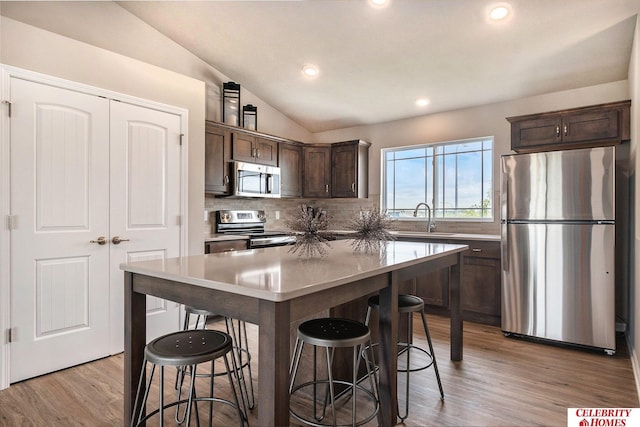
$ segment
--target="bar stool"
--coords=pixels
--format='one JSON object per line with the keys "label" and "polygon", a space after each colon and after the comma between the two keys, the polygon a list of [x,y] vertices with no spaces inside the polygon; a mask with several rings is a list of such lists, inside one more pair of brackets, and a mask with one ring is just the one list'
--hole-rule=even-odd
{"label": "bar stool", "polygon": [[[237,375],[239,379],[241,396],[245,410],[255,408],[255,398],[251,365],[251,354],[249,350],[246,326],[246,322],[230,318],[225,316],[225,322],[226,332],[232,337],[233,343],[233,351],[238,369]],[[193,329],[205,329],[208,317],[218,315],[210,311],[201,309],[191,306],[185,306],[185,318],[183,326],[183,330],[190,330],[191,316],[197,316]],[[185,374],[184,368],[179,370],[176,380],[176,388],[180,396],[180,387]],[[226,373],[219,373],[215,375],[223,375]],[[245,377],[245,368],[248,374]],[[181,422],[177,417],[176,421]]]}
{"label": "bar stool", "polygon": [[[231,358],[233,366],[230,367],[227,355],[232,349],[232,338],[224,332],[211,330],[192,330],[176,332],[164,335],[151,341],[145,348],[144,359],[136,395],[131,425],[137,426],[142,425],[151,417],[159,413],[160,426],[164,425],[164,409],[186,403],[185,420],[189,427],[193,402],[202,401],[209,401],[209,425],[212,426],[213,410],[213,403],[217,402],[226,404],[237,409],[241,427],[248,424],[248,420],[241,408],[235,386],[233,373],[237,372],[234,357]],[[211,370],[213,374],[215,361],[221,358],[223,359],[234,401],[221,398],[214,397],[214,376],[210,375],[209,397],[196,397],[195,380],[197,376],[197,365],[206,362],[211,362]],[[187,398],[166,404],[164,402],[164,366],[188,366],[191,379]],[[159,401],[158,408],[146,415],[144,414],[154,375],[156,366],[160,366],[159,381]],[[144,376],[148,362],[152,364],[149,379],[146,384],[142,401],[140,397],[142,392]],[[137,423],[134,418],[139,406],[140,410]],[[199,417],[196,403],[196,419],[199,426]]]}
{"label": "bar stool", "polygon": [[[379,393],[376,373],[370,369],[369,358],[373,355],[370,345],[368,353],[364,351],[365,345],[370,344],[370,332],[368,327],[362,323],[347,319],[327,318],[320,318],[305,321],[298,327],[297,336],[290,368],[290,398],[306,387],[313,386],[314,411],[312,419],[304,417],[290,407],[290,414],[302,423],[313,426],[337,425],[336,412],[336,400],[343,395],[351,398],[351,426],[358,426],[366,423],[375,418],[379,411]],[[333,379],[333,361],[335,349],[352,347],[353,366],[352,373],[352,382]],[[305,343],[313,345],[313,380],[294,386],[300,363],[301,356]],[[356,408],[357,396],[356,390],[363,392],[365,397],[373,403],[373,410],[364,419],[358,420]],[[370,390],[358,384],[357,375],[358,362],[360,354],[364,355],[369,381]],[[326,353],[326,359],[327,379],[318,379],[317,370],[317,347],[325,347]],[[318,415],[317,406],[317,388],[319,384],[326,384],[322,413]],[[327,401],[330,401],[332,419],[331,424],[319,423],[325,419]],[[347,386],[340,394],[336,396],[335,385]]]}
{"label": "bar stool", "polygon": [[[405,343],[399,342],[399,347],[398,356],[405,352],[406,358],[406,368],[402,369],[399,366],[398,371],[406,373],[405,401],[405,410],[404,414],[400,414],[400,409],[398,404],[398,417],[403,421],[408,417],[409,409],[409,403],[410,373],[425,370],[433,365],[441,398],[444,401],[444,394],[431,339],[424,312],[424,302],[419,296],[399,294],[398,297],[398,314],[407,314],[408,320],[408,341],[413,341],[413,318],[412,313],[419,312],[421,317],[429,350],[417,346],[410,342]],[[421,366],[413,368],[411,366],[411,350],[415,350],[422,353],[426,356],[427,360],[425,364]],[[380,304],[378,295],[369,298],[365,324],[369,324],[372,309],[379,310]]]}

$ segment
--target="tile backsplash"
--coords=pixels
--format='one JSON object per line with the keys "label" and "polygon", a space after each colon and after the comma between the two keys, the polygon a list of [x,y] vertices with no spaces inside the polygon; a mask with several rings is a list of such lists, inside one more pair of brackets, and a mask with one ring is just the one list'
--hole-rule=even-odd
{"label": "tile backsplash", "polygon": [[[331,228],[338,230],[345,229],[352,219],[356,217],[361,209],[374,209],[380,206],[379,195],[373,195],[365,199],[309,199],[295,198],[265,199],[255,198],[216,198],[206,194],[205,199],[205,208],[207,212],[205,224],[205,233],[214,232],[215,222],[215,210],[230,209],[264,210],[267,216],[266,229],[271,230],[286,230],[285,221],[293,217],[298,206],[302,204],[326,211],[330,218]],[[499,234],[499,221],[495,220],[491,222],[441,221],[436,221],[437,227],[436,231],[477,234]],[[425,221],[400,220],[395,222],[395,228],[399,230],[416,231],[426,230]],[[494,199],[499,200],[498,193]]]}

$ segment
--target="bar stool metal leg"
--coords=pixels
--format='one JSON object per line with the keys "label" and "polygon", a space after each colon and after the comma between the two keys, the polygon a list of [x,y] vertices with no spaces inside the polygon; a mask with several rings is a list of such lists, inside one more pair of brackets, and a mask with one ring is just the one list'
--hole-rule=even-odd
{"label": "bar stool metal leg", "polygon": [[[233,319],[226,317],[225,320],[227,331],[234,339],[234,353],[237,359],[237,363],[239,370],[240,386],[243,400],[246,402],[246,406],[250,409],[255,409],[255,397],[253,383],[253,378],[251,364],[251,355],[249,348],[245,321],[236,320],[236,326]],[[247,374],[245,377],[245,367],[247,370]]]}
{"label": "bar stool metal leg", "polygon": [[[255,397],[251,364],[251,354],[249,349],[246,322],[230,318],[225,316],[225,324],[226,332],[233,338],[233,352],[234,366],[237,366],[237,373],[239,380],[239,389],[240,395],[245,412],[255,408]],[[207,318],[216,314],[209,311],[190,306],[185,306],[185,320],[183,326],[183,330],[196,329],[206,329]],[[178,367],[175,386],[179,397],[181,393],[181,389],[183,382],[183,378],[185,374],[184,369]],[[184,421],[184,415],[180,417],[178,408],[176,412],[176,422],[181,423]],[[191,316],[196,316],[196,320],[195,325],[191,328]],[[223,375],[226,373],[222,372],[216,375]]]}
{"label": "bar stool metal leg", "polygon": [[[420,371],[427,369],[433,365],[441,399],[444,400],[444,393],[431,338],[424,312],[424,303],[422,299],[416,296],[410,295],[398,295],[398,302],[399,303],[398,310],[399,314],[406,314],[408,318],[407,321],[408,339],[406,343],[398,342],[400,348],[398,354],[399,359],[404,353],[405,357],[406,369],[398,367],[398,373],[405,373],[405,399],[404,412],[401,412],[399,398],[398,399],[398,416],[402,422],[407,418],[409,413],[410,379],[410,373]],[[413,334],[413,313],[417,312],[420,314],[429,351],[416,345],[412,342]],[[428,359],[427,363],[422,366],[416,367],[412,367],[411,356],[412,350],[416,350],[424,354]],[[373,308],[379,308],[379,296],[370,297],[365,320],[365,324],[368,326]]]}

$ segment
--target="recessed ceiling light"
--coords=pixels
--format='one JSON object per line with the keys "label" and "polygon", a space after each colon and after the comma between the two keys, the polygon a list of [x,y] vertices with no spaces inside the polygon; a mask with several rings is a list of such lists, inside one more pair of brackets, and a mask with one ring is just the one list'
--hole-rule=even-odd
{"label": "recessed ceiling light", "polygon": [[415,102],[418,107],[424,107],[428,105],[429,105],[430,102],[429,99],[424,98],[420,98],[415,101]]}
{"label": "recessed ceiling light", "polygon": [[512,11],[511,6],[507,3],[499,3],[493,5],[489,8],[488,15],[489,20],[493,22],[504,22],[509,19]]}
{"label": "recessed ceiling light", "polygon": [[314,78],[318,76],[319,75],[319,71],[317,67],[314,65],[308,64],[303,67],[302,71],[305,76],[309,78]]}
{"label": "recessed ceiling light", "polygon": [[391,0],[370,0],[368,1],[371,7],[380,8],[388,6]]}
{"label": "recessed ceiling light", "polygon": [[499,6],[491,10],[490,15],[491,19],[496,20],[500,20],[506,18],[509,13],[509,12],[507,8],[503,6]]}

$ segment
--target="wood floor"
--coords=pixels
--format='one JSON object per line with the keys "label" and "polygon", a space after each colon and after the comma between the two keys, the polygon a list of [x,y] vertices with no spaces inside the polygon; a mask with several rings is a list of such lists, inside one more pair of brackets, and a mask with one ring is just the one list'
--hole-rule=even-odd
{"label": "wood floor", "polygon": [[[640,407],[628,353],[623,339],[618,339],[618,352],[612,358],[602,353],[541,344],[519,339],[505,338],[498,328],[465,322],[464,361],[451,363],[449,356],[448,319],[429,315],[429,323],[445,392],[445,400],[441,402],[432,369],[415,374],[411,378],[411,414],[404,424],[410,426],[566,426],[567,407]],[[118,426],[123,424],[123,356],[117,355],[108,358],[15,384],[0,393],[0,426]],[[214,425],[237,425],[237,419],[231,408],[221,408]],[[216,381],[217,392],[228,395],[229,390],[220,379]],[[166,388],[172,391],[174,370],[168,370]],[[257,343],[257,328],[249,330],[252,347]],[[257,409],[250,413],[250,423],[257,427]],[[203,407],[200,411],[201,421],[207,418]],[[254,373],[257,374],[257,360],[253,359]],[[416,335],[420,329],[416,322]]]}

